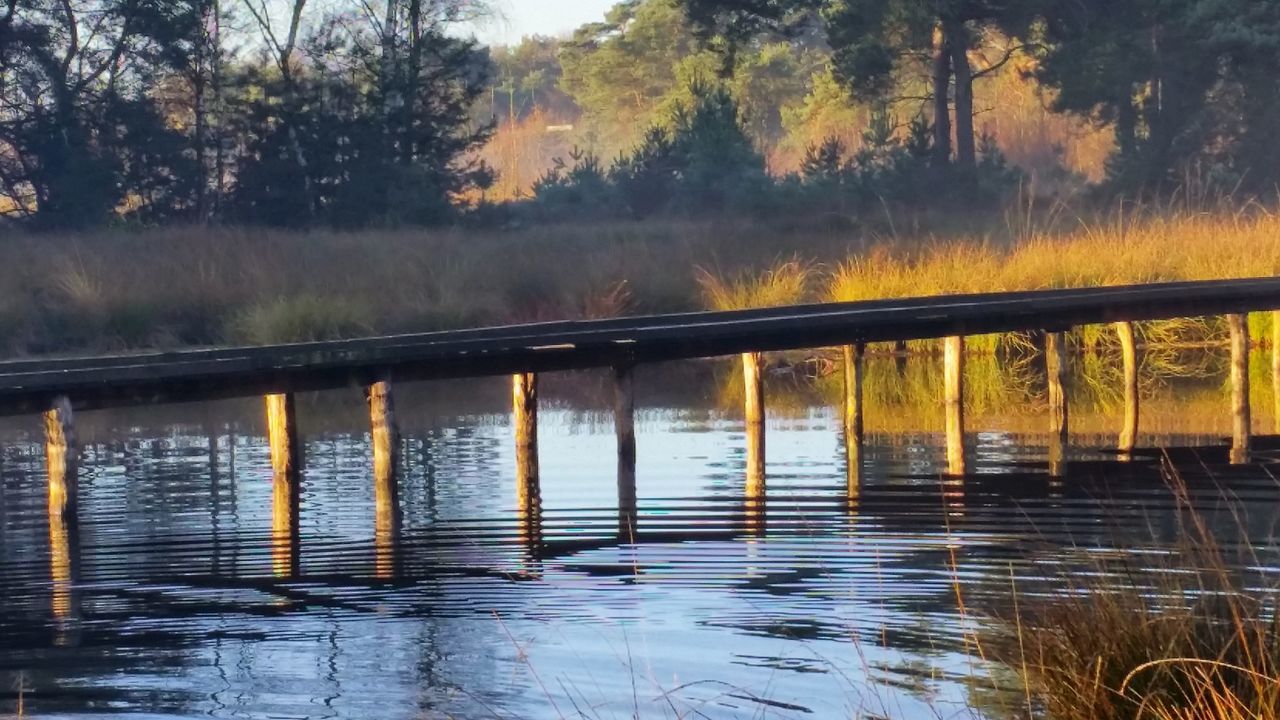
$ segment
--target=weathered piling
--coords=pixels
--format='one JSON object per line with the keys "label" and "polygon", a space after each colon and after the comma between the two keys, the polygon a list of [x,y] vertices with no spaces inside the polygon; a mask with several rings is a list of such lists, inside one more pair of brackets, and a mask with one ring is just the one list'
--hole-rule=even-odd
{"label": "weathered piling", "polygon": [[1066,474],[1066,463],[1065,458],[1069,435],[1069,417],[1068,378],[1066,364],[1065,337],[1063,333],[1047,332],[1045,336],[1045,353],[1049,415],[1049,468],[1051,477],[1060,477]]}
{"label": "weathered piling", "polygon": [[743,364],[745,399],[744,403],[747,455],[746,463],[747,487],[748,496],[762,496],[765,490],[766,476],[765,402],[763,380],[762,353],[745,353],[742,357]]}
{"label": "weathered piling", "polygon": [[56,397],[44,414],[45,441],[48,481],[48,509],[50,517],[57,516],[72,523],[76,522],[78,501],[78,447],[76,443],[73,412],[70,400],[65,396]]}
{"label": "weathered piling", "polygon": [[398,575],[397,555],[401,518],[398,496],[398,476],[400,465],[401,436],[396,418],[390,381],[385,380],[369,385],[365,393],[371,419],[371,440],[374,470],[375,528],[375,576],[381,579],[392,579]]}
{"label": "weathered piling", "polygon": [[852,500],[859,496],[862,479],[864,432],[863,388],[865,365],[865,345],[860,343],[843,347],[844,363],[844,436],[846,456],[847,497]]}
{"label": "weathered piling", "polygon": [[389,481],[394,495],[395,478],[399,470],[400,454],[400,434],[395,413],[390,381],[379,381],[366,388],[365,394],[370,414],[371,428],[371,440],[375,478],[378,482]]}
{"label": "weathered piling", "polygon": [[1133,452],[1136,446],[1139,424],[1140,401],[1139,396],[1138,362],[1134,324],[1130,322],[1118,322],[1114,324],[1120,342],[1124,371],[1124,389],[1125,403],[1124,420],[1117,448],[1123,456],[1128,456]]}
{"label": "weathered piling", "polygon": [[636,472],[637,453],[635,423],[635,403],[634,368],[629,365],[614,367],[614,417],[617,448],[617,473],[619,520],[619,537],[626,542],[634,539],[638,512],[637,501]]}
{"label": "weathered piling", "polygon": [[517,500],[521,511],[540,511],[540,489],[537,416],[538,412],[538,379],[535,373],[521,373],[513,376],[513,423],[515,446]]}
{"label": "weathered piling", "polygon": [[955,476],[965,475],[967,468],[967,461],[965,448],[964,395],[964,337],[955,336],[944,339],[944,395],[946,422],[946,443],[948,474]]}
{"label": "weathered piling", "polygon": [[1249,363],[1250,344],[1248,322],[1248,317],[1244,314],[1232,314],[1227,317],[1230,333],[1233,434],[1229,460],[1234,464],[1243,464],[1249,462],[1251,437],[1251,419]]}
{"label": "weathered piling", "polygon": [[542,544],[542,529],[537,417],[538,413],[538,376],[532,373],[521,373],[513,376],[513,424],[515,439],[517,508],[518,531],[521,542],[525,545],[532,559],[536,559]]}
{"label": "weathered piling", "polygon": [[296,416],[296,405],[293,393],[267,395],[265,399],[267,421],[268,441],[273,472],[276,477],[296,479],[300,475],[302,464],[302,450],[299,440]]}
{"label": "weathered piling", "polygon": [[1271,377],[1273,393],[1274,411],[1274,426],[1275,432],[1280,433],[1280,311],[1271,312],[1272,329],[1271,350]]}
{"label": "weathered piling", "polygon": [[266,395],[267,428],[273,475],[272,535],[272,561],[274,574],[279,577],[297,577],[300,567],[300,545],[299,524],[302,453],[296,418],[296,405],[293,393]]}

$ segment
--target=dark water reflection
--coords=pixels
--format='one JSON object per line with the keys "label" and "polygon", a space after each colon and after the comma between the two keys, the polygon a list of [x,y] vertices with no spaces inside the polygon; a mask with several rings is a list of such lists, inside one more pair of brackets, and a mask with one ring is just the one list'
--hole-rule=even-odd
{"label": "dark water reflection", "polygon": [[[1109,553],[1166,553],[1176,542],[1178,511],[1154,453],[1124,464],[1097,450],[1076,450],[1067,480],[1047,476],[1045,437],[998,430],[974,433],[974,474],[965,481],[940,482],[942,438],[929,432],[877,434],[874,416],[864,484],[855,503],[846,497],[839,417],[829,404],[795,403],[769,424],[768,502],[757,508],[744,503],[745,439],[741,422],[716,407],[717,385],[702,371],[641,374],[636,531],[619,512],[607,387],[592,375],[551,383],[541,421],[543,511],[538,525],[519,513],[502,380],[398,388],[405,437],[400,526],[389,535],[378,521],[363,403],[354,391],[299,399],[306,463],[297,542],[275,534],[271,473],[257,401],[86,415],[80,419],[84,453],[79,526],[52,525],[46,517],[43,446],[20,425],[11,425],[4,448],[0,506],[0,717],[23,703],[29,716],[142,714],[151,717],[338,718],[507,717],[972,717],[971,678],[987,672],[968,639],[983,617],[1008,613],[1011,583],[1028,596],[1055,591],[1063,575]],[[1179,416],[1160,442],[1199,449],[1175,452],[1196,506],[1224,529],[1243,522],[1264,566],[1272,566],[1279,495],[1265,439],[1255,466],[1230,468],[1213,419],[1199,435]]]}

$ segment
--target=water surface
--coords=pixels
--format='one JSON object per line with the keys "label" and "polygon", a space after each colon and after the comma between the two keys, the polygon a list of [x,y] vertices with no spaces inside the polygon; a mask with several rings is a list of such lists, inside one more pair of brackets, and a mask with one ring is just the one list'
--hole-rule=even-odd
{"label": "water surface", "polygon": [[[506,384],[498,379],[397,387],[404,440],[400,535],[389,542],[377,533],[367,420],[358,392],[300,397],[306,461],[297,545],[273,536],[272,479],[257,400],[83,414],[79,419],[84,455],[79,528],[60,527],[46,518],[43,450],[32,418],[6,426],[0,500],[0,715],[22,708],[29,717],[426,718],[601,718],[974,717],[988,704],[993,671],[973,638],[995,618],[1010,617],[1012,590],[1027,599],[1060,591],[1066,579],[1107,555],[1160,556],[1175,550],[1183,512],[1161,469],[1166,454],[1151,450],[1123,463],[1106,450],[1120,414],[1101,401],[1081,405],[1068,478],[1048,476],[1042,412],[1033,402],[985,406],[971,418],[971,475],[947,480],[930,397],[912,405],[872,404],[866,474],[855,498],[847,492],[840,419],[828,387],[782,376],[771,381],[767,497],[762,506],[745,502],[745,434],[732,402],[732,376],[719,366],[692,364],[640,373],[636,525],[619,510],[608,388],[601,373],[549,378],[540,421],[543,515],[537,524],[518,508]],[[1216,370],[1195,381],[1166,382],[1150,390],[1144,446],[1171,448],[1194,508],[1226,533],[1243,524],[1261,567],[1271,567],[1280,492],[1270,470],[1274,443],[1262,438],[1253,466],[1226,465],[1227,398]],[[888,363],[876,371],[908,378],[911,369]]]}

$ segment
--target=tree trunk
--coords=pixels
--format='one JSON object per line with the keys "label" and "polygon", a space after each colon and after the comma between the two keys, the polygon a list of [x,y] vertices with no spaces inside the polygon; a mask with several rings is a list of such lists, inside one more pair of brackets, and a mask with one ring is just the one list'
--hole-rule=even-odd
{"label": "tree trunk", "polygon": [[957,162],[962,169],[971,170],[976,168],[976,143],[974,123],[973,79],[968,53],[970,41],[968,30],[962,22],[948,23],[946,31],[948,37],[955,80],[955,117]]}
{"label": "tree trunk", "polygon": [[948,36],[944,27],[940,25],[935,31],[932,81],[934,109],[934,134],[933,163],[937,168],[949,165],[951,157],[951,129],[949,99],[949,91],[951,72],[951,55]]}

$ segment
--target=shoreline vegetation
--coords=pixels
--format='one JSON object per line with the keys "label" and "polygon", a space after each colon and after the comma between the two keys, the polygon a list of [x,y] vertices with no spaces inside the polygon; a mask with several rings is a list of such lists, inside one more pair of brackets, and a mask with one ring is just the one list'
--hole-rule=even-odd
{"label": "shoreline vegetation", "polygon": [[[0,354],[11,357],[241,344],[257,345],[540,321],[836,301],[1275,275],[1280,268],[1280,216],[1258,205],[1231,212],[1177,209],[1118,211],[1100,219],[1070,218],[1063,210],[1006,219],[989,227],[955,230],[922,224],[859,230],[785,226],[731,221],[659,221],[541,226],[524,228],[330,232],[194,227],[14,237],[0,248]],[[1226,333],[1218,319],[1142,323],[1139,339],[1160,346],[1221,341]],[[973,339],[970,352],[1006,352],[1028,342],[1013,335]],[[1090,350],[1108,342],[1108,329],[1090,326],[1077,332],[1074,340]],[[1256,313],[1251,328],[1257,340],[1269,338],[1269,317]]]}

